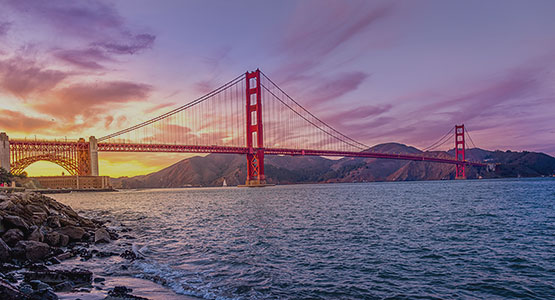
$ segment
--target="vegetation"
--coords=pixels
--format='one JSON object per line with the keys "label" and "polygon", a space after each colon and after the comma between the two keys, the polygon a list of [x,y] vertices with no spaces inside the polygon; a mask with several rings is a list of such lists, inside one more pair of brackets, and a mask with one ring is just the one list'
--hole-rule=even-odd
{"label": "vegetation", "polygon": [[11,183],[11,180],[12,182],[14,176],[9,172],[3,168],[1,166],[0,168],[0,184],[7,183]]}

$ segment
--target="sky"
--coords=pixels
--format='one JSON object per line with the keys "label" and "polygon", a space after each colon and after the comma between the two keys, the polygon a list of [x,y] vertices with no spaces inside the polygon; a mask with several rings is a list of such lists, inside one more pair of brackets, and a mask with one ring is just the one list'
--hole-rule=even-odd
{"label": "sky", "polygon": [[[75,139],[92,135],[103,136],[156,116],[196,98],[248,70],[260,69],[310,111],[338,130],[368,145],[390,142],[398,142],[422,148],[430,145],[456,124],[464,123],[477,147],[493,150],[530,150],[555,155],[555,1],[493,1],[323,1],[139,1],[59,1],[0,0],[0,129],[13,138]],[[100,153],[100,175],[125,176],[150,173],[190,156],[186,154],[128,154]],[[27,168],[30,175],[58,175],[63,169],[50,163],[38,162]]]}

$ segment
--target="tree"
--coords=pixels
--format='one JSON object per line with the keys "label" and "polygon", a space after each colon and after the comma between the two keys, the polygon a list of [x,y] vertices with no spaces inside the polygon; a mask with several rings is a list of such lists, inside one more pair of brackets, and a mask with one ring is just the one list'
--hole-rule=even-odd
{"label": "tree", "polygon": [[0,167],[0,184],[3,183],[9,183],[12,181],[13,177],[13,175],[6,170],[4,168]]}

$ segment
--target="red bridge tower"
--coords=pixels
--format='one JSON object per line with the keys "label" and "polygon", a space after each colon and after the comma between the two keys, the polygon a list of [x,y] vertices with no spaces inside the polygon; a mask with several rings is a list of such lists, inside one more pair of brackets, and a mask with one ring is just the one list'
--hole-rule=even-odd
{"label": "red bridge tower", "polygon": [[[460,125],[455,125],[455,155],[457,161],[465,161],[465,137],[464,124]],[[465,164],[456,164],[456,179],[466,179],[465,168]]]}
{"label": "red bridge tower", "polygon": [[246,138],[248,151],[247,158],[247,173],[246,186],[264,186],[266,183],[264,172],[264,155],[263,136],[262,113],[260,73],[258,68],[255,72],[246,72]]}

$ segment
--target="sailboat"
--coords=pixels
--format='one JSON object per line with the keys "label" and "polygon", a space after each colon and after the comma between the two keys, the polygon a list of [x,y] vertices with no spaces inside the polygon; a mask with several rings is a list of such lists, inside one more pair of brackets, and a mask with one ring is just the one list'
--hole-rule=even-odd
{"label": "sailboat", "polygon": [[224,178],[222,186],[225,187],[227,187],[226,179]]}

